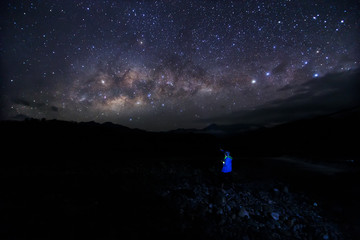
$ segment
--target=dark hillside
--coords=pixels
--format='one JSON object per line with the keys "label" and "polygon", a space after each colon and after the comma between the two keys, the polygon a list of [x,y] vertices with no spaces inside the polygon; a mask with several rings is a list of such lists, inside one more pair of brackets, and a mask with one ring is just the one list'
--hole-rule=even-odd
{"label": "dark hillside", "polygon": [[[245,239],[356,239],[359,234],[358,228],[360,211],[357,204],[360,200],[358,154],[355,141],[350,138],[359,134],[358,119],[358,109],[316,119],[299,121],[267,129],[260,129],[236,135],[220,136],[196,132],[181,131],[159,133],[142,131],[108,123],[100,124],[93,122],[81,123],[52,120],[1,121],[3,159],[0,168],[1,186],[0,233],[3,239],[74,239],[83,238],[110,239],[125,238],[142,239],[146,237],[189,239],[239,239],[239,235]],[[222,154],[220,148],[230,150],[234,160],[232,176],[226,179],[220,175]]]}
{"label": "dark hillside", "polygon": [[356,140],[360,135],[360,107],[316,118],[310,119],[300,120],[280,125],[270,128],[262,128],[258,130],[248,132],[234,136],[231,136],[224,141],[231,145],[241,153],[247,155],[259,155],[274,156],[289,155],[324,158],[338,158],[351,159],[355,157],[359,157],[358,144]]}

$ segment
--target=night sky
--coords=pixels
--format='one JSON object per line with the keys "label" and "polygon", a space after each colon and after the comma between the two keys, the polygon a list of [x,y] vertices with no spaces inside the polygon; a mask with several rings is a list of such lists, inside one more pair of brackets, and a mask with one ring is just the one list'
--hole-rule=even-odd
{"label": "night sky", "polygon": [[267,125],[338,110],[357,104],[359,93],[354,86],[359,86],[359,79],[353,76],[360,66],[360,11],[358,1],[317,1],[311,0],[293,1],[289,0],[269,1],[188,1],[74,1],[70,0],[38,1],[1,1],[1,119],[23,119],[27,117],[78,121],[113,122],[127,126],[150,130],[166,130],[180,128],[202,128],[212,123],[225,124],[248,123]]}

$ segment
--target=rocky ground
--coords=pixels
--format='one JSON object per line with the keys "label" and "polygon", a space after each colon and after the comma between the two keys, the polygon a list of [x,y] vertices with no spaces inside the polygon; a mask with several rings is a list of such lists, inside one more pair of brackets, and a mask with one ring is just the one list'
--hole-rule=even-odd
{"label": "rocky ground", "polygon": [[[51,120],[29,120],[22,122],[2,122],[1,128],[4,139],[2,149],[3,157],[0,162],[0,239],[212,239],[360,239],[360,186],[360,163],[355,139],[358,135],[358,117],[351,116],[340,121],[321,119],[302,122],[242,135],[225,137],[190,133],[151,133],[110,124],[80,123]],[[233,161],[233,171],[229,177],[222,176],[220,172],[223,154],[219,151],[220,147],[230,150]]]}
{"label": "rocky ground", "polygon": [[248,181],[237,172],[233,172],[231,181],[222,182],[220,174],[213,169],[206,172],[188,167],[187,166],[167,167],[168,174],[164,173],[164,168],[161,174],[153,176],[161,176],[163,184],[156,187],[157,193],[174,207],[179,215],[179,231],[184,232],[201,234],[207,239],[346,239],[346,234],[344,235],[337,224],[330,219],[322,215],[322,208],[319,203],[302,193],[293,192],[290,186],[279,181]]}
{"label": "rocky ground", "polygon": [[129,239],[143,239],[148,236],[166,239],[328,239],[356,239],[354,233],[349,230],[356,222],[349,223],[335,215],[329,214],[329,206],[325,206],[325,202],[301,190],[290,182],[264,175],[261,171],[257,177],[254,173],[260,169],[243,166],[234,170],[231,177],[224,180],[216,166],[204,168],[180,161],[132,161],[120,167],[101,166],[88,168],[68,168],[52,170],[40,167],[21,171],[21,169],[11,169],[2,174],[2,182],[12,181],[11,187],[7,188],[3,186],[1,190],[1,226],[0,233],[3,239],[73,239],[83,237],[101,239],[118,239],[125,236]]}

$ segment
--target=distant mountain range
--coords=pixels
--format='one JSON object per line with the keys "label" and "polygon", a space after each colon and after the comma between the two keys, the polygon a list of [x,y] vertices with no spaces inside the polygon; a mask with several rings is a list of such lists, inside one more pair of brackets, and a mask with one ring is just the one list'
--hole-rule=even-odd
{"label": "distant mountain range", "polygon": [[244,124],[224,125],[212,124],[202,129],[178,129],[170,131],[170,132],[175,133],[199,133],[215,135],[219,136],[223,136],[234,135],[263,128],[264,127],[260,125],[250,124]]}
{"label": "distant mountain range", "polygon": [[[307,125],[308,129],[313,129],[312,124],[316,125],[316,128],[321,128],[325,125],[329,124],[330,121],[337,119],[336,123],[337,122],[341,122],[343,120],[358,119],[360,112],[360,106],[352,108],[343,110],[329,114],[311,118],[303,119],[298,120],[265,127],[265,126],[254,124],[238,124],[224,125],[212,124],[202,129],[177,129],[169,132],[176,133],[201,133],[214,135],[221,136],[232,136],[249,132],[260,131],[271,129],[275,129],[292,128],[296,125],[299,129],[303,125]],[[356,124],[356,122],[351,122],[351,124]]]}
{"label": "distant mountain range", "polygon": [[79,122],[81,123],[56,120],[49,120],[27,119],[23,121],[1,121],[0,126],[3,137],[11,147],[16,146],[9,143],[15,143],[23,148],[31,151],[35,148],[51,149],[55,152],[59,151],[58,146],[69,149],[80,155],[85,152],[79,152],[77,148],[88,149],[96,155],[102,155],[102,151],[106,149],[105,154],[127,153],[130,157],[133,153],[156,157],[160,154],[169,153],[189,154],[196,153],[202,155],[207,154],[211,156],[219,151],[219,148],[226,148],[238,155],[282,155],[287,154],[300,155],[305,154],[309,155],[344,156],[360,156],[357,138],[360,136],[360,106],[327,115],[309,119],[304,119],[269,127],[249,124],[219,125],[213,124],[203,129],[181,129],[165,132],[150,132],[138,129],[133,129],[113,123]]}

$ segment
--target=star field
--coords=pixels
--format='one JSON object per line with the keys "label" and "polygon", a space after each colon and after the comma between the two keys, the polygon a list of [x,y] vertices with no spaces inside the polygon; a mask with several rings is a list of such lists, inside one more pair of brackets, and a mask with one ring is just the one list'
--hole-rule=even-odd
{"label": "star field", "polygon": [[354,1],[146,1],[66,1],[2,1],[1,35],[2,117],[6,119],[28,117],[101,122],[110,121],[128,126],[152,130],[165,130],[183,127],[203,127],[211,123],[204,120],[238,111],[258,108],[269,102],[292,97],[296,92],[294,87],[284,90],[288,86],[299,86],[308,81],[315,81],[331,73],[345,72],[359,67],[359,18],[359,5]]}

